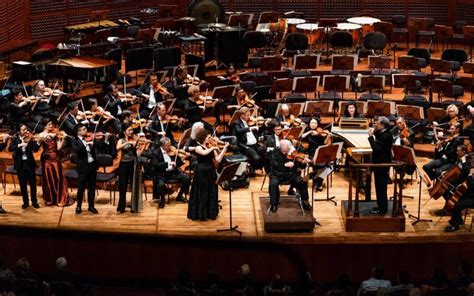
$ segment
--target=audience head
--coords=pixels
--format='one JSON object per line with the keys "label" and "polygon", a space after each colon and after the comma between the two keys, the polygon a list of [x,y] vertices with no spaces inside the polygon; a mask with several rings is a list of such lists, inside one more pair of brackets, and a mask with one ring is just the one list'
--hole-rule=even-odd
{"label": "audience head", "polygon": [[21,272],[25,273],[29,272],[31,269],[30,265],[28,261],[25,257],[18,259],[15,265],[15,272],[18,273],[18,272],[23,273]]}
{"label": "audience head", "polygon": [[411,290],[410,288],[409,296],[421,296],[422,294],[420,289],[418,288],[412,288]]}
{"label": "audience head", "polygon": [[243,276],[249,276],[251,272],[250,266],[247,264],[243,264],[240,269],[240,275]]}
{"label": "audience head", "polygon": [[410,279],[410,275],[408,271],[400,271],[397,276],[399,284],[409,284],[411,280]]}
{"label": "audience head", "polygon": [[474,283],[470,283],[467,288],[467,295],[471,296],[474,295]]}
{"label": "audience head", "polygon": [[65,271],[67,269],[67,265],[68,265],[67,261],[65,257],[58,257],[56,260],[56,270],[59,271]]}
{"label": "audience head", "polygon": [[379,279],[379,280],[384,278],[384,267],[381,265],[377,265],[373,267],[372,271],[372,275],[375,279]]}

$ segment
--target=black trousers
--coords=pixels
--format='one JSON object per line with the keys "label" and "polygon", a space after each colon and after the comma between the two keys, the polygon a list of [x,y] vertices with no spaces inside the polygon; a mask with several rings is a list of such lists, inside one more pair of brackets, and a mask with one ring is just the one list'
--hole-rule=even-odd
{"label": "black trousers", "polygon": [[455,205],[451,213],[451,221],[450,221],[453,225],[458,226],[463,222],[462,215],[462,211],[465,209],[470,208],[474,208],[474,194],[468,194],[470,195],[465,195],[461,197],[457,203]]}
{"label": "black trousers", "polygon": [[271,205],[278,205],[280,197],[279,185],[284,182],[287,184],[289,183],[292,187],[296,188],[303,201],[307,201],[309,197],[308,192],[308,183],[303,180],[301,176],[293,176],[288,179],[284,178],[280,178],[274,175],[270,175],[269,190],[270,197],[270,201]]}
{"label": "black trousers", "polygon": [[153,197],[156,199],[163,198],[166,193],[166,181],[171,180],[175,180],[179,181],[180,185],[180,190],[177,197],[178,198],[183,196],[183,194],[188,194],[191,181],[190,177],[182,172],[178,170],[167,171],[164,175],[156,175],[153,181]]}
{"label": "black trousers", "polygon": [[92,163],[88,164],[85,173],[79,173],[78,178],[77,202],[77,207],[80,208],[82,207],[83,198],[84,192],[87,186],[88,200],[88,208],[94,208],[95,198],[96,179],[97,175],[97,167],[95,162]]}
{"label": "black trousers", "polygon": [[259,154],[257,145],[245,146],[247,145],[240,145],[240,152],[246,156],[248,157],[249,162],[254,169],[261,169],[265,164],[264,160],[263,162],[262,158]]}
{"label": "black trousers", "polygon": [[126,196],[127,192],[128,184],[132,185],[133,181],[134,171],[134,161],[123,162],[121,161],[119,165],[119,174],[118,172],[119,180],[119,186],[118,184],[119,192],[119,200],[117,208],[117,211],[121,211],[125,210],[126,204]]}
{"label": "black trousers", "polygon": [[438,158],[440,159],[435,159],[423,165],[423,169],[427,174],[431,180],[433,180],[439,176],[440,176],[442,172],[447,170],[451,168],[454,164],[448,160],[443,158]]}
{"label": "black trousers", "polygon": [[33,204],[37,203],[36,177],[34,168],[26,168],[17,172],[17,175],[19,180],[20,188],[24,205],[29,205],[28,188],[27,189],[29,183],[30,189],[31,201]]}
{"label": "black trousers", "polygon": [[387,211],[388,205],[387,189],[389,176],[388,173],[388,169],[374,169],[374,178],[376,194],[377,202],[378,207],[381,213],[386,213]]}

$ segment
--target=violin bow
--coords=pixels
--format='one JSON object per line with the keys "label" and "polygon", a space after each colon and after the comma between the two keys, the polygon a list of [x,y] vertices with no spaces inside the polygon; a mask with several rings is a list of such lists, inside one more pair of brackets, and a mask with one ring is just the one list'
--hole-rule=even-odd
{"label": "violin bow", "polygon": [[[59,80],[57,80],[54,86],[48,99],[48,104],[49,104],[53,95],[53,94],[57,87],[58,86]],[[81,101],[82,103],[82,100]]]}
{"label": "violin bow", "polygon": [[22,85],[25,92],[26,97],[28,97],[29,96],[25,85],[23,81],[22,84]]}
{"label": "violin bow", "polygon": [[[58,119],[62,117],[66,111],[68,107],[66,106],[58,117]],[[66,117],[64,117],[61,121],[60,125],[58,126],[58,130],[59,130],[65,121]]]}

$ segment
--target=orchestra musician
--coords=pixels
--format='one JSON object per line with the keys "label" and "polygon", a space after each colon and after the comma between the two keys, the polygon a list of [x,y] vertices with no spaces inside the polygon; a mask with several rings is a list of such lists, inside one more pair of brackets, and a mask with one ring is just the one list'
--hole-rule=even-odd
{"label": "orchestra musician", "polygon": [[187,83],[188,75],[187,67],[183,65],[179,65],[176,69],[175,75],[172,80],[172,82],[174,93],[175,99],[176,97],[175,106],[176,108],[183,109],[184,107],[185,101],[187,100],[188,96],[188,89],[190,85]]}
{"label": "orchestra musician", "polygon": [[[47,88],[43,80],[37,80],[33,86],[33,96],[37,99],[35,103],[32,104],[33,118],[36,123],[39,119],[40,123],[44,118],[52,117],[56,119],[59,115],[54,109],[55,106],[59,104],[60,96],[56,96],[55,99],[52,99],[52,90]],[[43,128],[41,126],[41,131]]]}
{"label": "orchestra musician", "polygon": [[67,134],[71,136],[75,136],[75,128],[79,121],[77,117],[79,110],[78,103],[76,102],[70,102],[69,104],[68,102],[68,107],[69,111],[62,123],[61,127]]}
{"label": "orchestra musician", "polygon": [[459,134],[459,125],[455,124],[449,127],[448,134],[449,136],[443,140],[439,140],[436,146],[435,151],[435,159],[423,165],[423,169],[431,180],[433,180],[440,176],[442,172],[446,171],[452,167],[455,163],[457,159],[457,146],[461,145],[462,141],[457,137]]}
{"label": "orchestra musician", "polygon": [[139,96],[143,97],[140,104],[140,115],[143,119],[149,117],[150,112],[155,108],[156,104],[165,100],[163,94],[166,94],[168,92],[162,86],[158,80],[158,76],[154,73],[152,73],[147,76],[149,81],[141,86],[138,90]]}
{"label": "orchestra musician", "polygon": [[20,188],[23,200],[22,209],[26,209],[29,205],[29,200],[27,186],[28,184],[30,187],[30,193],[32,206],[38,210],[39,206],[37,199],[36,186],[36,177],[35,172],[36,164],[33,153],[38,151],[40,147],[36,141],[33,133],[29,131],[26,125],[21,124],[17,135],[13,137],[8,150],[13,153],[14,169],[16,170],[20,185]]}
{"label": "orchestra musician", "polygon": [[266,172],[269,173],[271,168],[270,161],[270,157],[271,153],[274,149],[278,149],[280,148],[280,144],[281,136],[283,129],[281,125],[278,121],[274,120],[272,120],[271,124],[273,127],[272,132],[273,130],[273,133],[263,136],[263,143],[265,147],[265,150],[263,150],[261,156],[265,158],[265,163],[264,167]]}
{"label": "orchestra musician", "polygon": [[86,140],[87,129],[86,126],[80,123],[76,125],[75,130],[76,137],[72,142],[72,151],[77,155],[76,166],[76,170],[78,174],[77,206],[75,211],[77,215],[82,213],[82,205],[84,192],[87,186],[88,200],[88,211],[94,214],[99,214],[95,206],[95,196],[97,172],[98,165],[96,159],[96,155],[94,147],[94,139]]}
{"label": "orchestra musician", "polygon": [[467,190],[461,196],[454,206],[454,207],[451,211],[451,219],[449,220],[449,224],[445,229],[446,232],[453,232],[459,230],[459,226],[463,224],[462,214],[463,210],[474,207],[474,182],[473,175],[470,173],[466,180],[467,184]]}
{"label": "orchestra musician", "polygon": [[202,112],[206,111],[206,106],[197,104],[197,100],[199,99],[200,95],[200,90],[198,86],[193,85],[188,88],[188,92],[189,96],[184,103],[184,109],[186,113],[186,117],[190,126],[196,122],[203,122],[207,130],[212,130],[212,125],[203,120],[202,119]]}
{"label": "orchestra musician", "polygon": [[280,114],[276,116],[276,120],[285,128],[288,128],[294,124],[295,119],[294,115],[290,114],[290,110],[288,105],[287,104],[283,104],[281,105]]}
{"label": "orchestra musician", "polygon": [[353,119],[358,118],[362,118],[363,116],[358,112],[356,102],[352,101],[351,101],[346,104],[345,109],[343,113],[342,117],[347,118],[351,118]]}
{"label": "orchestra musician", "polygon": [[[408,127],[404,118],[400,116],[396,118],[396,126],[392,129],[393,141],[393,145],[399,145],[409,147],[413,147],[415,133],[412,129]],[[410,165],[403,168],[405,169],[404,173],[411,175],[416,171],[416,165]]]}
{"label": "orchestra musician", "polygon": [[[369,137],[368,138],[373,151],[372,156],[372,163],[391,163],[392,159],[392,148],[393,136],[389,128],[390,123],[387,117],[382,116],[377,119],[375,124],[375,128],[370,128],[368,132]],[[377,206],[372,209],[371,214],[385,215],[387,211],[387,188],[389,177],[388,173],[390,169],[386,168],[373,168],[377,201]]]}
{"label": "orchestra musician", "polygon": [[228,100],[222,103],[223,108],[224,108],[231,111],[229,112],[234,112],[234,111],[243,107],[239,102],[244,101],[246,97],[247,96],[248,96],[247,92],[242,88],[241,87],[237,87],[235,96],[233,96]]}
{"label": "orchestra musician", "polygon": [[175,128],[175,124],[169,122],[163,123],[166,117],[166,110],[167,112],[166,106],[162,103],[158,103],[156,106],[156,111],[150,117],[151,123],[147,127],[147,131],[152,134],[152,138],[160,140],[162,137],[166,137],[170,139],[173,146],[177,144],[172,132],[173,128]]}
{"label": "orchestra musician", "polygon": [[60,153],[63,147],[64,142],[64,138],[59,139],[57,130],[52,120],[48,120],[48,121],[43,132],[39,134],[40,138],[39,143],[43,148],[41,156],[42,172],[42,183],[43,199],[47,206],[56,205],[62,207],[71,205],[75,202],[69,197],[67,182],[63,170],[60,157]]}
{"label": "orchestra musician", "polygon": [[209,219],[214,220],[217,218],[219,210],[218,201],[218,186],[216,183],[217,177],[214,165],[214,162],[221,162],[229,144],[227,142],[220,152],[218,147],[211,144],[211,136],[207,130],[201,128],[196,135],[196,140],[198,144],[194,150],[197,160],[195,171],[190,194],[189,204],[187,217],[192,220],[205,220]]}
{"label": "orchestra musician", "polygon": [[139,141],[148,141],[135,135],[132,125],[125,128],[124,136],[117,142],[117,149],[120,153],[120,160],[118,176],[119,176],[119,200],[117,208],[117,213],[124,213],[126,205],[126,197],[128,185],[131,184],[131,195],[132,207],[131,212],[133,213],[141,211],[143,207],[143,203],[141,189],[142,186],[141,181],[141,171],[138,157],[140,157],[143,150],[138,148]]}
{"label": "orchestra musician", "polygon": [[165,205],[166,185],[167,180],[177,180],[180,184],[180,190],[176,198],[177,201],[187,203],[188,201],[185,196],[189,193],[189,189],[191,180],[190,177],[183,173],[180,169],[180,167],[183,163],[182,159],[178,156],[171,156],[172,152],[178,153],[171,143],[171,140],[165,136],[163,136],[156,142],[160,145],[156,145],[147,155],[151,160],[151,164],[153,168],[154,175],[153,180],[153,195],[154,199],[159,199],[159,208],[164,208]]}
{"label": "orchestra musician", "polygon": [[307,210],[311,210],[311,206],[308,202],[308,185],[301,176],[300,168],[311,162],[308,158],[304,158],[301,162],[297,162],[288,158],[289,155],[295,150],[289,140],[284,139],[280,141],[280,149],[275,149],[271,152],[270,161],[271,165],[269,177],[270,179],[269,185],[270,203],[270,210],[275,213],[278,209],[279,199],[280,197],[279,186],[283,181],[287,182],[295,188],[296,188],[303,202],[302,207]]}
{"label": "orchestra musician", "polygon": [[257,145],[258,132],[259,128],[258,126],[250,126],[248,125],[250,118],[250,109],[246,107],[242,107],[239,111],[240,115],[238,119],[234,121],[233,128],[233,135],[236,136],[240,152],[248,157],[251,168],[251,174],[253,174],[254,170],[262,168],[263,166],[260,156],[258,152],[260,149]]}
{"label": "orchestra musician", "polygon": [[240,83],[240,78],[236,71],[236,70],[233,64],[230,64],[227,68],[225,73],[226,74],[217,76],[221,85],[229,85],[236,84]]}
{"label": "orchestra musician", "polygon": [[10,129],[16,132],[16,130],[20,124],[27,124],[30,129],[34,128],[35,123],[30,121],[29,120],[31,109],[31,100],[23,96],[23,94],[20,89],[16,88],[12,90],[13,100],[9,105],[9,112],[8,116],[10,124]]}
{"label": "orchestra musician", "polygon": [[[0,142],[0,152],[2,152],[7,146],[8,142],[10,138],[11,137],[7,134],[5,135],[4,136],[3,141]],[[3,208],[2,204],[2,200],[0,200],[0,214],[7,214],[6,210]]]}
{"label": "orchestra musician", "polygon": [[122,114],[126,105],[126,98],[124,97],[120,97],[118,87],[114,84],[110,84],[106,89],[107,94],[104,97],[104,99],[107,103],[107,109],[112,115],[113,116],[117,118],[118,116]]}

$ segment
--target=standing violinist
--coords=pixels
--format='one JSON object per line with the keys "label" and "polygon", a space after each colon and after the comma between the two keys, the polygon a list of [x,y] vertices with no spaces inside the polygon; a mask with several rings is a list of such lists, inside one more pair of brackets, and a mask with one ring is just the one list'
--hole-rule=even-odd
{"label": "standing violinist", "polygon": [[9,151],[13,153],[14,168],[17,173],[20,185],[23,201],[22,209],[26,209],[29,205],[29,200],[27,187],[28,183],[30,187],[31,202],[34,208],[38,209],[39,205],[37,200],[36,187],[36,177],[35,172],[36,164],[33,153],[38,151],[40,147],[36,142],[32,133],[28,130],[27,125],[21,124],[19,130],[18,135],[13,138],[9,147]]}
{"label": "standing violinist", "polygon": [[287,182],[295,188],[296,188],[303,202],[302,207],[307,210],[311,210],[311,206],[308,202],[309,195],[308,194],[308,185],[301,176],[300,167],[311,162],[308,158],[304,158],[301,163],[287,158],[291,152],[295,150],[289,140],[284,139],[280,141],[280,149],[275,149],[271,152],[270,161],[271,164],[270,173],[269,192],[270,196],[270,211],[275,212],[278,210],[279,198],[280,197],[279,186],[282,182]]}
{"label": "standing violinist", "polygon": [[173,146],[177,144],[172,131],[175,126],[173,123],[167,122],[163,123],[166,117],[166,106],[162,103],[158,103],[155,108],[156,112],[154,112],[150,117],[151,123],[147,127],[147,131],[152,134],[153,139],[161,139],[162,137],[166,137],[170,139]]}
{"label": "standing violinist", "polygon": [[94,147],[94,139],[86,140],[87,129],[85,125],[80,123],[76,125],[75,130],[76,137],[72,142],[72,151],[77,155],[76,166],[76,170],[78,174],[77,205],[75,212],[78,214],[82,213],[82,205],[84,192],[87,186],[88,200],[88,211],[94,214],[99,214],[95,206],[95,202],[96,182],[98,165],[96,159],[96,155]]}
{"label": "standing violinist", "polygon": [[[175,200],[185,203],[189,202],[184,195],[188,195],[190,184],[190,177],[183,173],[180,169],[180,167],[183,163],[182,158],[170,155],[173,151],[173,147],[169,138],[162,136],[158,142],[159,144],[146,154],[151,160],[151,164],[153,168],[154,175],[153,180],[153,199],[159,199],[159,207],[163,209],[165,205],[166,185],[167,180],[177,180],[180,184],[180,190]],[[174,153],[178,153],[176,150]]]}
{"label": "standing violinist", "polygon": [[[399,145],[409,147],[413,147],[414,140],[415,134],[413,130],[407,126],[405,119],[399,115],[396,120],[396,126],[392,129],[393,141],[393,145]],[[404,167],[406,175],[412,175],[416,169],[416,165],[411,165]]]}
{"label": "standing violinist", "polygon": [[259,127],[255,125],[256,126],[249,126],[250,116],[250,109],[246,107],[242,107],[239,111],[240,115],[238,119],[233,123],[233,135],[235,135],[237,139],[238,145],[240,152],[248,157],[251,168],[251,174],[253,174],[254,170],[262,168],[263,164],[260,156],[258,152],[259,148],[257,145],[257,140]]}
{"label": "standing violinist", "polygon": [[139,91],[139,95],[143,97],[140,104],[140,115],[143,119],[149,117],[150,112],[154,109],[157,103],[164,101],[164,98],[160,90],[162,87],[158,80],[158,76],[154,73],[150,73],[148,77],[149,81],[141,86],[138,90]]}
{"label": "standing violinist", "polygon": [[435,159],[423,165],[423,170],[427,173],[428,177],[432,180],[436,179],[443,172],[451,168],[455,163],[457,159],[457,146],[461,145],[462,141],[457,137],[459,134],[459,126],[457,124],[449,126],[451,127],[448,130],[448,137],[443,140],[439,140],[436,146],[435,151]]}

